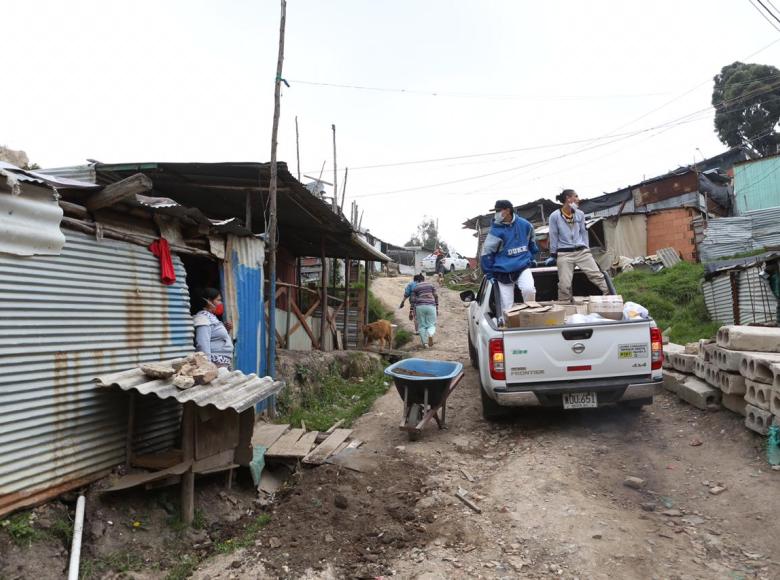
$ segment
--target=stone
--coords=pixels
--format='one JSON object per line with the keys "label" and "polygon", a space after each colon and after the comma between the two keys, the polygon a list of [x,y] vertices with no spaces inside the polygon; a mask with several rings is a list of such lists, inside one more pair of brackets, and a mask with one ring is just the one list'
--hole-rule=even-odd
{"label": "stone", "polygon": [[775,373],[772,367],[774,363],[780,363],[780,354],[774,353],[762,353],[743,353],[742,360],[740,366],[740,373],[747,379],[772,385],[775,378]]}
{"label": "stone", "polygon": [[727,487],[719,486],[714,486],[709,489],[709,493],[713,495],[718,495],[725,491]]}
{"label": "stone", "polygon": [[683,515],[681,511],[677,509],[668,509],[661,512],[660,513],[668,517],[682,517],[682,514]]}
{"label": "stone", "polygon": [[745,326],[732,325],[734,326],[724,326],[719,329],[716,338],[718,346],[732,350],[755,351],[761,352],[776,353],[780,352],[780,328],[776,328]]}
{"label": "stone", "polygon": [[714,364],[719,370],[730,372],[739,372],[740,365],[742,357],[742,351],[732,350],[716,346],[710,350],[710,362]]}
{"label": "stone", "polygon": [[346,497],[342,495],[336,495],[334,499],[334,504],[337,508],[342,509],[346,509],[348,506],[348,501]]}
{"label": "stone", "polygon": [[740,374],[725,371],[717,371],[716,376],[718,384],[717,385],[723,394],[734,394],[743,395],[746,389],[745,378]]}
{"label": "stone", "polygon": [[747,403],[745,410],[746,410],[745,425],[748,429],[752,430],[762,435],[767,435],[770,426],[772,421],[772,415],[769,411],[761,409]]}
{"label": "stone", "polygon": [[769,411],[770,409],[770,394],[772,390],[771,386],[767,384],[754,381],[750,379],[745,379],[746,385],[746,391],[744,395],[745,402],[761,409]]}
{"label": "stone", "polygon": [[599,533],[595,533],[597,534],[593,534],[592,537],[593,539],[600,540],[603,538],[603,535]]}
{"label": "stone", "polygon": [[742,394],[728,394],[724,393],[721,397],[721,405],[725,408],[744,417],[746,414],[746,409],[745,411],[746,403]]}
{"label": "stone", "polygon": [[334,537],[330,534],[325,534],[324,539],[325,542],[328,543],[332,543],[335,541]]}
{"label": "stone", "polygon": [[635,489],[641,489],[645,484],[645,480],[633,476],[629,476],[624,480],[623,485],[630,488]]}
{"label": "stone", "polygon": [[683,384],[679,386],[678,396],[690,404],[702,410],[718,410],[721,396],[721,392],[702,381],[693,377],[688,377]]}
{"label": "stone", "polygon": [[665,389],[678,395],[679,388],[689,376],[675,371],[665,370],[663,372],[663,385]]}
{"label": "stone", "polygon": [[641,509],[644,511],[650,512],[654,512],[655,511],[657,507],[655,503],[651,502],[644,502],[640,504]]}
{"label": "stone", "polygon": [[684,347],[684,354],[691,354],[698,355],[700,351],[699,350],[699,342],[690,342],[692,343],[687,343]]}
{"label": "stone", "polygon": [[173,385],[180,389],[187,389],[193,387],[195,384],[195,379],[191,377],[187,376],[175,376],[173,380]]}
{"label": "stone", "polygon": [[146,364],[141,364],[140,368],[144,375],[153,379],[166,379],[174,375],[176,371],[170,366],[158,363],[150,363]]}
{"label": "stone", "polygon": [[280,539],[276,537],[271,537],[269,540],[269,546],[273,549],[277,549],[281,547],[282,543]]}

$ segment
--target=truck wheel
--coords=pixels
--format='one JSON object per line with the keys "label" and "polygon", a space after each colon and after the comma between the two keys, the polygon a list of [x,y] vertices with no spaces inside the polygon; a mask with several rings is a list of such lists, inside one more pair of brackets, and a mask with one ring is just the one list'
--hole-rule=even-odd
{"label": "truck wheel", "polygon": [[509,410],[506,408],[499,405],[485,393],[484,389],[480,384],[480,388],[483,418],[489,421],[504,418],[509,415]]}
{"label": "truck wheel", "polygon": [[468,349],[470,361],[473,368],[478,369],[478,357],[476,349],[472,342],[469,334],[467,334],[468,342]]}

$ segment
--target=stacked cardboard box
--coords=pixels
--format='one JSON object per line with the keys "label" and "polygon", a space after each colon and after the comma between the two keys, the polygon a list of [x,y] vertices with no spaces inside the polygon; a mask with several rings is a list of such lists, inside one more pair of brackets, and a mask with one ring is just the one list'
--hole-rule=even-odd
{"label": "stacked cardboard box", "polygon": [[737,326],[724,326],[719,330],[715,341],[702,341],[685,346],[665,345],[665,367],[684,374],[665,372],[665,386],[693,404],[701,408],[713,408],[718,404],[745,417],[746,427],[765,436],[772,423],[780,424],[780,342],[780,328]]}

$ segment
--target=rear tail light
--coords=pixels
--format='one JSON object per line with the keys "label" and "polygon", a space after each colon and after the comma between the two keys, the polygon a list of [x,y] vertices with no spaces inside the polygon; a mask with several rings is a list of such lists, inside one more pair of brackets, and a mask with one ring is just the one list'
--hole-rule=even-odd
{"label": "rear tail light", "polygon": [[650,329],[651,349],[651,369],[656,370],[661,369],[663,364],[663,353],[662,334],[659,328],[655,327]]}
{"label": "rear tail light", "polygon": [[491,339],[489,342],[489,366],[491,378],[495,380],[506,380],[505,365],[504,348],[503,339]]}

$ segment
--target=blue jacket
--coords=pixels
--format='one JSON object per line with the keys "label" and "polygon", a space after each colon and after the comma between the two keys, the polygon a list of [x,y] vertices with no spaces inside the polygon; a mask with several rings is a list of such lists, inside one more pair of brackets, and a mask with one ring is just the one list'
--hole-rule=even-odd
{"label": "blue jacket", "polygon": [[413,290],[417,283],[418,282],[412,281],[407,284],[405,288],[403,293],[404,299],[407,299],[411,297],[412,293]]}
{"label": "blue jacket", "polygon": [[514,213],[512,222],[494,221],[482,247],[480,262],[481,268],[485,274],[520,272],[529,266],[534,257],[539,251],[535,241],[534,228],[531,223]]}

